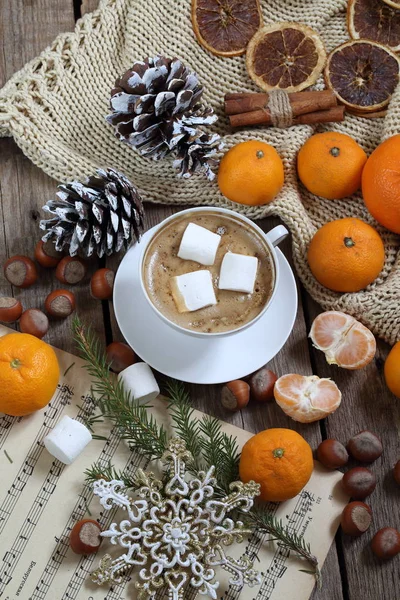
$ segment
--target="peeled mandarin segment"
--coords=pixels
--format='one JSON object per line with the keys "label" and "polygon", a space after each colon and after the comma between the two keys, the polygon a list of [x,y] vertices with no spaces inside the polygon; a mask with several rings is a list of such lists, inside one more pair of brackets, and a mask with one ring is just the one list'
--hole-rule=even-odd
{"label": "peeled mandarin segment", "polygon": [[336,410],[340,404],[341,400],[341,393],[334,382],[328,379],[321,379],[316,376],[306,376],[290,374],[279,378],[275,385],[274,392],[275,398],[278,404],[286,414],[295,420],[303,423],[316,421],[325,417]]}
{"label": "peeled mandarin segment", "polygon": [[310,333],[314,346],[323,351],[329,364],[335,364],[343,368],[352,369],[356,369],[361,368],[369,363],[374,357],[376,350],[376,342],[374,337],[368,328],[349,315],[336,311],[328,311],[320,314],[314,321]]}
{"label": "peeled mandarin segment", "polygon": [[335,353],[335,361],[340,367],[350,369],[358,369],[364,367],[372,361],[376,352],[376,341],[373,335],[364,325],[356,322],[350,330],[342,344],[337,349]]}
{"label": "peeled mandarin segment", "polygon": [[337,344],[340,340],[342,336],[354,322],[354,318],[347,314],[336,311],[328,311],[317,316],[313,322],[309,336],[316,347],[321,350],[326,350]]}

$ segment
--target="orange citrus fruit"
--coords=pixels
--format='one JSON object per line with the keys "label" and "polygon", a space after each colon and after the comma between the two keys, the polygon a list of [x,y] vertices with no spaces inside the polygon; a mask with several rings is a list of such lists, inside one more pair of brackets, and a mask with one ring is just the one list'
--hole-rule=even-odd
{"label": "orange citrus fruit", "polygon": [[282,160],[273,146],[257,140],[253,140],[240,143],[230,149],[221,160],[218,175],[218,183],[221,193],[230,200],[244,205],[263,205],[272,201],[282,188],[284,181],[284,170]]}
{"label": "orange citrus fruit", "polygon": [[337,386],[332,380],[315,376],[306,376],[295,374],[288,374],[281,377],[276,381],[274,389],[274,396],[277,403],[287,415],[296,421],[303,423],[309,423],[326,417],[337,409],[341,402],[341,393]]}
{"label": "orange citrus fruit", "polygon": [[304,186],[315,195],[328,199],[340,199],[350,196],[360,188],[362,172],[367,159],[367,155],[358,143],[348,135],[336,132],[318,133],[309,138],[299,151],[297,159],[297,168],[299,177]]}
{"label": "orange citrus fruit", "polygon": [[55,352],[50,346],[41,340],[29,334],[17,333],[11,333],[0,338],[0,387],[1,391],[0,400],[0,411],[13,416],[21,416],[29,414],[42,408],[48,404],[56,389],[59,379],[59,366]]}
{"label": "orange citrus fruit", "polygon": [[300,492],[310,479],[313,469],[313,459],[311,447],[302,436],[296,432],[289,429],[279,428],[272,428],[261,432],[249,439],[242,449],[239,467],[240,478],[245,483],[252,480],[260,484],[261,488],[260,498],[265,501],[280,502],[294,497]]}
{"label": "orange citrus fruit", "polygon": [[376,351],[376,341],[374,336],[370,330],[350,315],[337,311],[327,311],[317,316],[314,320],[309,335],[315,347],[324,352],[328,363],[337,365],[343,368],[353,370],[362,368],[371,362],[375,355]]}
{"label": "orange citrus fruit", "polygon": [[327,288],[337,292],[356,292],[362,290],[374,281],[383,268],[385,256],[383,243],[377,231],[369,225],[356,218],[345,218],[327,223],[319,229],[312,239],[308,251],[308,262],[312,273],[319,283]]}
{"label": "orange citrus fruit", "polygon": [[400,234],[400,134],[388,139],[378,146],[371,155],[366,163],[362,178],[362,189],[364,201],[367,208],[374,218],[381,224],[388,229],[398,234]]}
{"label": "orange citrus fruit", "polygon": [[386,360],[384,368],[384,374],[387,386],[394,395],[400,398],[400,342],[397,342],[393,347],[390,352]]}

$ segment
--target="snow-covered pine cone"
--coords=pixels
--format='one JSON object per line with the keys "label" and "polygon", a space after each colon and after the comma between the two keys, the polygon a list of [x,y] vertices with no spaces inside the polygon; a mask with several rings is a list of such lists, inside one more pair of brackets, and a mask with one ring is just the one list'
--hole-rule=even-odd
{"label": "snow-covered pine cone", "polygon": [[202,103],[203,88],[196,75],[177,58],[171,59],[160,56],[156,56],[134,64],[124,75],[117,80],[113,89],[110,102],[112,113],[106,117],[107,121],[114,126],[117,137],[122,141],[135,148],[144,156],[158,161],[171,153],[175,155],[174,166],[180,169],[179,177],[190,177],[195,171],[202,170],[210,180],[215,176],[212,170],[216,163],[215,156],[221,147],[220,135],[207,133],[200,127],[212,125],[217,119],[211,107]]}
{"label": "snow-covered pine cone", "polygon": [[89,258],[94,253],[100,257],[118,252],[123,248],[127,249],[133,239],[139,240],[143,229],[143,221],[144,213],[141,198],[136,188],[124,175],[113,169],[98,169],[96,175],[88,178],[84,183],[75,181],[59,185],[56,200],[49,200],[42,209],[51,214],[51,219],[40,221],[40,228],[48,232],[42,237],[43,241],[53,240],[58,251],[67,250],[72,257],[79,253]]}

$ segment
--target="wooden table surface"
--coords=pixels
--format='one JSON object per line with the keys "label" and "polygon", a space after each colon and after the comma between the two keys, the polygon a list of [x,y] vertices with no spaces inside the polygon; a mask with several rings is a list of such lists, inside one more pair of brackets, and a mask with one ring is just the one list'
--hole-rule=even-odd
{"label": "wooden table surface", "polygon": [[[220,386],[191,386],[192,400],[198,408],[254,432],[273,426],[293,428],[300,432],[315,449],[322,439],[329,437],[345,442],[356,432],[366,428],[382,436],[385,454],[370,467],[377,474],[378,486],[368,501],[373,509],[374,523],[368,532],[358,539],[347,538],[339,531],[323,568],[323,588],[312,595],[313,600],[400,600],[400,557],[385,563],[378,562],[371,553],[368,544],[375,531],[384,526],[400,527],[399,490],[392,477],[391,468],[399,457],[400,403],[385,387],[382,368],[389,347],[379,340],[376,358],[367,368],[358,372],[347,372],[327,364],[322,353],[313,348],[307,337],[313,319],[321,310],[299,284],[299,308],[294,330],[285,346],[268,366],[279,375],[292,372],[308,375],[313,374],[334,379],[343,393],[342,405],[334,415],[324,421],[302,426],[287,418],[276,404],[260,405],[252,404],[240,413],[228,414],[220,405]],[[31,163],[10,139],[0,139],[0,265],[9,256],[21,253],[32,257],[35,244],[40,237],[38,223],[44,201],[54,197],[56,183]],[[97,6],[96,0],[0,0],[0,86],[17,70],[49,44],[58,33],[72,30],[76,19]],[[89,297],[87,282],[75,288],[79,313],[83,319],[91,323],[105,343],[122,339],[114,317],[112,304],[98,302]],[[26,308],[35,307],[42,308],[47,294],[58,286],[53,273],[41,269],[39,283],[29,290],[13,289],[0,274],[0,295],[16,295]],[[46,341],[65,350],[74,352],[69,322],[52,323]],[[146,206],[146,226],[150,227],[175,211],[172,207]],[[290,240],[282,245],[286,256],[291,260]],[[262,221],[262,225],[266,230],[276,224],[276,219]],[[119,266],[116,258],[106,262],[112,268]],[[92,265],[93,269],[105,264]]]}

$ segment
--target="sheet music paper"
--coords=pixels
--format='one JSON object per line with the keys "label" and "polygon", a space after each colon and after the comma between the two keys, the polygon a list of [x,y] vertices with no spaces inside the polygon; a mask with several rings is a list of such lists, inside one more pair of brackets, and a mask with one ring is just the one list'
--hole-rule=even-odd
{"label": "sheet music paper", "polygon": [[[108,528],[112,522],[119,519],[115,511],[102,512],[98,500],[84,480],[84,470],[94,462],[106,464],[110,461],[131,475],[138,466],[147,467],[143,460],[128,450],[125,443],[120,441],[117,432],[105,424],[101,434],[107,435],[107,441],[92,441],[78,459],[70,466],[66,466],[51,456],[43,446],[43,439],[65,413],[81,421],[95,408],[90,393],[91,381],[80,358],[56,349],[62,375],[57,389],[48,407],[24,418],[0,415],[0,600],[126,600],[138,597],[133,584],[134,577],[127,577],[124,584],[100,587],[90,582],[88,575],[96,568],[102,555],[112,549],[106,539],[96,555],[78,556],[69,549],[69,533],[76,521],[85,518],[99,519],[102,528]],[[217,597],[225,600],[308,600],[314,586],[314,576],[298,571],[310,566],[273,543],[266,541],[268,537],[254,534],[245,545],[230,546],[228,555],[237,556],[244,552],[253,557],[255,568],[262,572],[263,580],[261,586],[239,590],[229,585],[224,572],[217,573],[220,584]],[[347,499],[338,484],[342,473],[327,471],[318,462],[309,483],[300,495],[291,501],[271,506],[276,515],[288,523],[291,529],[304,535],[322,565],[338,527],[340,516]],[[225,423],[225,431],[236,436],[240,448],[252,434]],[[164,403],[161,398],[154,403],[154,415],[168,426],[168,417]],[[193,600],[197,596],[189,592],[185,594],[185,600]],[[0,326],[0,336],[10,332],[7,328]]]}

